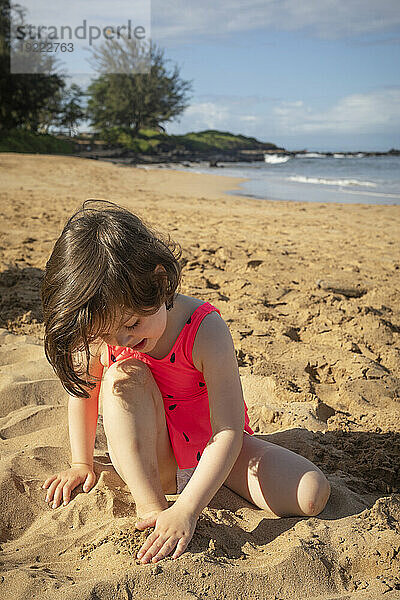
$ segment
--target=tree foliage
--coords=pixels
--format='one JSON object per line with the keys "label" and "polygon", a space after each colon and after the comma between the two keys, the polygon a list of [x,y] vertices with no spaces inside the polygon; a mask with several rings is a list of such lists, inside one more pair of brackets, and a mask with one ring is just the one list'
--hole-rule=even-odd
{"label": "tree foliage", "polygon": [[47,104],[40,110],[40,132],[48,133],[51,126],[52,127],[62,130],[67,129],[70,136],[76,132],[76,127],[85,117],[85,112],[81,105],[82,98],[84,94],[81,88],[77,84],[73,84],[69,87],[63,86],[59,88],[53,97],[48,99]]}
{"label": "tree foliage", "polygon": [[87,116],[81,104],[83,93],[82,89],[76,84],[72,84],[64,93],[61,100],[61,108],[59,121],[59,125],[68,129],[70,136],[75,127]]}
{"label": "tree foliage", "polygon": [[[106,131],[112,127],[122,127],[130,129],[134,138],[142,127],[163,129],[162,125],[180,115],[188,105],[188,93],[191,88],[191,82],[180,79],[179,70],[176,64],[170,71],[167,67],[164,51],[151,43],[148,53],[149,71],[129,73],[129,65],[134,66],[138,53],[136,41],[114,40],[113,44],[104,44],[94,55],[94,60],[101,75],[90,84],[87,91],[89,98],[87,112],[93,126],[100,131]],[[115,72],[118,66],[126,72]]]}
{"label": "tree foliage", "polygon": [[[25,73],[10,73],[10,54],[12,47],[15,52],[19,51],[10,36],[10,22],[12,15],[20,24],[24,22],[25,9],[20,5],[10,6],[9,0],[0,0],[0,130],[7,131],[18,128],[23,128],[33,132],[48,131],[49,127],[61,123],[68,127],[71,120],[71,110],[75,117],[80,114],[76,106],[76,90],[71,88],[67,89],[65,80],[63,75],[56,72],[49,74],[41,72]],[[46,61],[46,70],[55,70],[57,61],[52,57],[40,55],[44,53],[35,53],[36,70],[40,70],[44,66],[40,61]],[[74,107],[70,102],[71,93],[74,98]],[[66,110],[66,114],[60,115]]]}

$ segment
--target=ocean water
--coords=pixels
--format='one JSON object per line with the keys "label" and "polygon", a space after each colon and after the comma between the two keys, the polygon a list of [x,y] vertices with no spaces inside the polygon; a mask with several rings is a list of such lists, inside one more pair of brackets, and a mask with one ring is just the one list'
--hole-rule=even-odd
{"label": "ocean water", "polygon": [[[189,168],[195,172],[248,178],[231,194],[249,196],[265,199],[349,204],[354,203],[396,205],[400,204],[400,156],[367,156],[361,153],[350,157],[339,153],[330,156],[316,152],[310,152],[304,155],[298,154],[294,157],[275,155],[267,155],[267,162],[237,163],[217,163],[224,168],[209,168],[206,163]],[[188,170],[189,166],[180,168]]]}

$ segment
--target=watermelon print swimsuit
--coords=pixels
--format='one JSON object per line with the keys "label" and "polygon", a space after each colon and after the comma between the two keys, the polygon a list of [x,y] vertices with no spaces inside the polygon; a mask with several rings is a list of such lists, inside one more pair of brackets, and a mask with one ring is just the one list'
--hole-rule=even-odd
{"label": "watermelon print swimsuit", "polygon": [[[200,324],[205,316],[213,311],[221,312],[208,301],[197,308],[187,320],[176,341],[168,355],[161,359],[157,359],[132,348],[108,345],[108,353],[109,365],[125,358],[133,357],[143,361],[148,365],[159,388],[163,399],[168,431],[171,444],[179,469],[185,469],[197,466],[203,451],[212,435],[207,387],[202,373],[195,368],[192,359],[192,350],[196,334]],[[249,419],[245,401],[245,425],[243,430],[252,436],[254,432],[249,426]]]}

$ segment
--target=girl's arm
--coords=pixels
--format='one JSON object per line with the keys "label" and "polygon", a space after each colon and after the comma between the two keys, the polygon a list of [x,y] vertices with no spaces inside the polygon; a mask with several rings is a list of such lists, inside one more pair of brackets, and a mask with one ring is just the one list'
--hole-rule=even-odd
{"label": "girl's arm", "polygon": [[[98,405],[100,386],[100,380],[92,390],[88,390],[90,394],[90,398],[79,398],[68,394],[68,412],[69,434],[72,458],[71,464],[83,463],[93,467],[93,456],[98,415]],[[90,346],[91,357],[89,363],[89,372],[93,375],[100,378],[104,368],[100,361],[100,350],[98,346]],[[79,352],[74,354],[73,362],[77,365],[84,364],[85,355]]]}
{"label": "girl's arm", "polygon": [[213,433],[190,480],[175,503],[181,508],[199,515],[225,481],[240,454],[243,442],[245,416],[243,395],[233,341],[225,321],[214,311],[202,321],[195,340],[196,354],[200,359],[209,397],[211,427]]}

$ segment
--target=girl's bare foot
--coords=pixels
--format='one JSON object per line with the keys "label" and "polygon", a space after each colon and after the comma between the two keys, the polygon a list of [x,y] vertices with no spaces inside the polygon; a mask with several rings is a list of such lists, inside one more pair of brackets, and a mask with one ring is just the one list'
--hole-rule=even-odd
{"label": "girl's bare foot", "polygon": [[137,521],[143,520],[151,517],[158,516],[162,511],[167,509],[169,505],[166,500],[164,507],[159,504],[156,505],[152,504],[144,505],[136,508],[137,517]]}
{"label": "girl's bare foot", "polygon": [[137,515],[137,521],[145,520],[146,519],[152,517],[156,517],[161,513],[163,509],[158,509],[160,510],[155,510],[141,513]]}

